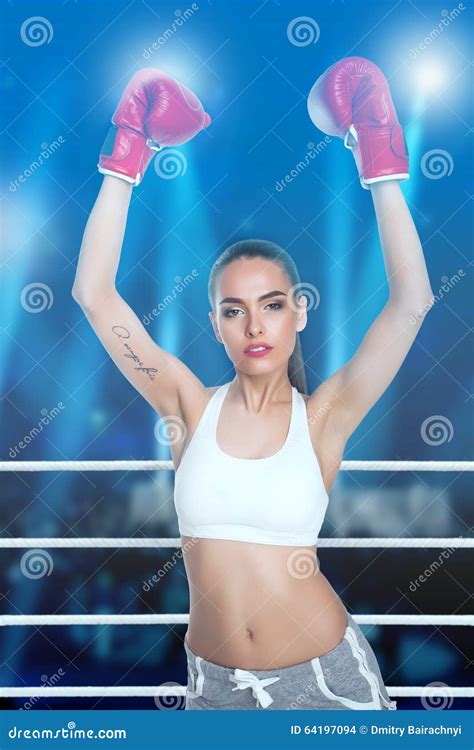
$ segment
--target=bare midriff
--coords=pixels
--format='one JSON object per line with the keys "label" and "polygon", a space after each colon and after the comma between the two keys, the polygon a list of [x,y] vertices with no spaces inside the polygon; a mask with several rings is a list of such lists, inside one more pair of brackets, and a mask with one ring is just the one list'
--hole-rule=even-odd
{"label": "bare midriff", "polygon": [[182,536],[183,555],[190,589],[190,613],[187,641],[192,651],[206,660],[226,667],[257,670],[276,669],[298,664],[328,652],[341,642],[347,623],[347,611],[341,600],[320,570],[316,548],[260,544],[236,541],[187,537]]}

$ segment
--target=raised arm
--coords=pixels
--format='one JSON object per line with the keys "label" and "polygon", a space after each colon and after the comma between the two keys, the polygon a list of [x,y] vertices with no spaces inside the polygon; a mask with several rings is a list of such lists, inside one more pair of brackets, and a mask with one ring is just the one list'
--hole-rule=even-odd
{"label": "raised arm", "polygon": [[318,401],[322,398],[331,405],[331,419],[346,441],[391,383],[406,357],[421,327],[432,302],[432,293],[423,253],[416,229],[400,187],[396,181],[375,183],[371,188],[389,287],[389,299],[368,330],[353,357],[322,384],[311,397]]}
{"label": "raised arm", "polygon": [[189,140],[210,122],[198,99],[184,86],[157,69],[149,68],[138,72],[130,81],[113,116],[112,125],[99,158],[99,171],[105,175],[97,198],[84,232],[72,294],[82,309],[104,347],[126,378],[162,416],[175,415],[187,419],[189,404],[194,404],[206,393],[203,384],[180,360],[157,345],[152,339],[141,322],[116,289],[116,280],[133,186],[139,184],[155,152],[165,145],[178,145]]}
{"label": "raised arm", "polygon": [[97,199],[86,226],[83,238],[72,295],[83,310],[90,324],[108,353],[125,377],[161,416],[177,415],[186,421],[187,413],[187,403],[197,403],[206,390],[201,382],[184,363],[157,345],[150,336],[137,316],[116,290],[115,283],[127,218],[132,188],[131,184],[111,176],[105,176]]}
{"label": "raised arm", "polygon": [[369,59],[352,57],[342,60],[330,67],[315,83],[308,98],[308,108],[312,120],[323,132],[343,138],[345,146],[353,152],[362,187],[371,191],[375,210],[389,288],[388,301],[369,329],[353,357],[315,390],[310,399],[310,406],[317,411],[319,403],[328,403],[328,421],[345,442],[390,384],[404,361],[431,305],[433,297],[422,249],[416,228],[398,182],[409,177],[408,154],[402,130],[397,118],[387,83],[381,71]]}

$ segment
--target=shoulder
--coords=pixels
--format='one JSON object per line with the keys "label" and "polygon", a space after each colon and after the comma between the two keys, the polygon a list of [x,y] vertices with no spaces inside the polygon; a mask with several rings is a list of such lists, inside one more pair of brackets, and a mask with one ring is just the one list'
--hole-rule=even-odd
{"label": "shoulder", "polygon": [[196,426],[199,422],[203,414],[206,407],[214,393],[218,390],[220,386],[205,387],[193,398],[188,398],[186,409],[183,409],[183,418],[190,430],[194,430]]}
{"label": "shoulder", "polygon": [[221,387],[219,386],[213,386],[211,387],[206,387],[205,389],[206,393],[209,398]]}

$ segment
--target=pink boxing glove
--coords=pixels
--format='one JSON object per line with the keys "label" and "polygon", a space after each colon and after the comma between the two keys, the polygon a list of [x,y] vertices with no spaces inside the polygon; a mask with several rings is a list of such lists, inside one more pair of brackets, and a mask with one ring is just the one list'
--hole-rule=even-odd
{"label": "pink boxing glove", "polygon": [[308,112],[314,124],[325,133],[343,138],[345,146],[351,150],[355,159],[362,187],[369,190],[372,183],[387,180],[404,180],[409,178],[408,152],[402,129],[396,115],[388,84],[382,72],[373,62],[361,57],[347,57],[330,66],[315,82],[308,97]]}
{"label": "pink boxing glove", "polygon": [[140,70],[131,78],[121,98],[112,118],[113,125],[110,129],[101,150],[98,166],[99,172],[121,178],[131,183],[135,186],[139,185],[154,154],[165,146],[181,145],[192,139],[195,135],[210,124],[211,118],[204,110],[200,101],[187,87],[157,68],[145,68]]}

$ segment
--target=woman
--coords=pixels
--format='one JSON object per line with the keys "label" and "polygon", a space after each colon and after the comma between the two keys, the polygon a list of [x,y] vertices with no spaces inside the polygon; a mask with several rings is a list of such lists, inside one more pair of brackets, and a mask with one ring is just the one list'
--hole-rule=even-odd
{"label": "woman", "polygon": [[132,188],[140,182],[156,147],[184,143],[211,122],[194,94],[156,69],[141,70],[128,85],[114,116],[112,129],[99,160],[99,170],[106,175],[84,234],[73,295],[117,366],[162,417],[183,420],[182,438],[171,445],[175,470],[175,499],[190,590],[190,619],[185,641],[188,669],[186,709],[397,709],[388,694],[371,646],[318,566],[316,543],[347,440],[393,379],[415,339],[432,295],[420,242],[398,182],[408,176],[408,159],[386,82],[377,67],[362,58],[348,58],[331,67],[316,83],[309,98],[310,117],[324,132],[343,137],[354,155],[363,188],[371,189],[390,290],[389,297],[352,359],[307,395],[299,336],[307,324],[306,298],[298,294],[299,274],[290,256],[276,244],[256,239],[234,243],[216,260],[209,279],[210,319],[218,342],[223,344],[235,370],[234,378],[221,387],[207,388],[181,361],[155,344],[114,287]]}

